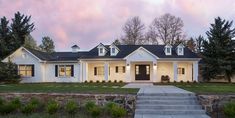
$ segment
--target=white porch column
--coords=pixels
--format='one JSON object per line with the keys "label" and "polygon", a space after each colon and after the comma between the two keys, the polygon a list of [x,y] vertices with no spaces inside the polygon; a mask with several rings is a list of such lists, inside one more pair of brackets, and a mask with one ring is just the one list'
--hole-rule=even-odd
{"label": "white porch column", "polygon": [[157,62],[155,60],[153,63],[153,82],[157,82],[158,81],[157,76]]}
{"label": "white porch column", "polygon": [[131,64],[128,60],[126,63],[126,81],[124,82],[131,82]]}
{"label": "white porch column", "polygon": [[104,64],[104,77],[105,81],[108,81],[109,75],[109,64],[110,63],[106,62]]}
{"label": "white porch column", "polygon": [[178,81],[178,71],[177,73],[178,63],[177,62],[173,62],[173,67],[174,77],[174,81]]}
{"label": "white porch column", "polygon": [[82,61],[80,61],[79,66],[79,82],[84,82],[83,79],[83,65]]}
{"label": "white porch column", "polygon": [[198,81],[198,62],[196,61],[197,62],[193,62],[193,81],[199,82]]}
{"label": "white porch column", "polygon": [[82,74],[82,78],[81,78],[83,82],[86,81],[88,81],[88,66],[87,62],[81,62],[81,71],[80,71]]}

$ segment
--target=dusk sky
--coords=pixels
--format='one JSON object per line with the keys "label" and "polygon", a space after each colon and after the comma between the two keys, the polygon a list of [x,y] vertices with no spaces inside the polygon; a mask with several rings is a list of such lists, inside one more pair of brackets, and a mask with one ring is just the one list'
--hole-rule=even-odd
{"label": "dusk sky", "polygon": [[15,12],[19,11],[24,14],[32,16],[32,22],[34,22],[36,30],[31,34],[40,44],[42,36],[49,36],[54,40],[57,51],[69,51],[71,46],[75,44],[79,45],[83,50],[87,50],[97,45],[101,42],[105,44],[109,44],[113,42],[114,39],[119,38],[122,34],[122,28],[127,19],[135,16],[139,16],[145,24],[147,28],[154,18],[162,15],[166,13],[169,13],[178,17],[181,17],[184,22],[184,30],[188,37],[194,37],[201,34],[205,36],[205,32],[209,29],[210,23],[212,23],[215,17],[219,16],[228,20],[235,20],[235,0],[0,0],[0,17],[6,16],[9,20],[13,17]]}

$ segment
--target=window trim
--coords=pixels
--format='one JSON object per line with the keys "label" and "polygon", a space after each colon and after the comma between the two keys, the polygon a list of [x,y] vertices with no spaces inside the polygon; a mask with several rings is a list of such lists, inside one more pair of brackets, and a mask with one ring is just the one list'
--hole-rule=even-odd
{"label": "window trim", "polygon": [[[18,75],[19,75],[24,78],[30,78],[35,76],[35,71],[34,73],[35,69],[34,71],[34,65],[32,64],[20,64],[19,63],[18,68],[17,72],[18,70]],[[24,71],[26,75],[22,75],[21,76],[20,71]],[[25,69],[24,70],[20,70],[20,66],[24,66]],[[29,76],[27,75],[27,71],[31,71],[31,75]],[[31,70],[27,70],[27,66],[30,66],[31,68]]]}
{"label": "window trim", "polygon": [[[94,76],[104,76],[105,74],[104,66],[95,66],[94,69]],[[103,68],[103,73],[99,73],[99,68]]]}
{"label": "window trim", "polygon": [[[62,78],[69,78],[74,77],[73,70],[72,71],[73,67],[72,66],[74,65],[58,65],[57,73],[58,73],[57,77]],[[60,75],[60,68],[64,67],[62,68],[64,68],[64,75],[62,75],[64,76]],[[70,73],[71,74],[67,75],[66,71],[67,73],[67,68],[65,67],[70,67]]]}
{"label": "window trim", "polygon": [[185,68],[183,67],[178,67],[177,70],[177,74],[180,75],[185,75]]}

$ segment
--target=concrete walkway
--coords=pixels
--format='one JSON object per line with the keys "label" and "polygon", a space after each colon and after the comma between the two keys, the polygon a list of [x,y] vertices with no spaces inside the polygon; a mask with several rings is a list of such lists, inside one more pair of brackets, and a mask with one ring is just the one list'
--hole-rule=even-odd
{"label": "concrete walkway", "polygon": [[136,105],[135,114],[134,118],[210,118],[205,112],[202,108],[202,106],[198,104],[197,98],[194,93],[187,91],[177,87],[168,85],[164,86],[159,86],[161,85],[155,86],[148,83],[144,84],[132,83],[127,85],[126,84],[125,88],[140,88],[139,92],[137,94],[137,98]]}

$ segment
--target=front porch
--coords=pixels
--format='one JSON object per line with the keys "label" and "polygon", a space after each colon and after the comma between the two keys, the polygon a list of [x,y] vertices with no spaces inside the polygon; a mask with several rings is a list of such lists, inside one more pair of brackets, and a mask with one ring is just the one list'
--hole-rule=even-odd
{"label": "front porch", "polygon": [[163,77],[163,76],[168,77],[170,82],[174,82],[174,81],[178,82],[182,81],[185,82],[190,81],[188,82],[198,81],[198,63],[195,61],[132,61],[128,62],[124,61],[83,61],[79,64],[81,65],[80,73],[82,82],[89,81],[97,82],[96,81],[102,82],[103,81],[109,82],[108,81],[114,82],[114,81],[118,82],[120,81],[130,83],[130,82],[145,83],[161,82]]}

